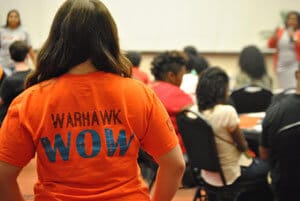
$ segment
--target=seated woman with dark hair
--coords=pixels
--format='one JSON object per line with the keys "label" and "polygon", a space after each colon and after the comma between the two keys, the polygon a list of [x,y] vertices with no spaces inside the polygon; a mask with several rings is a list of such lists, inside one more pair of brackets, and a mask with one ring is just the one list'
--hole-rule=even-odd
{"label": "seated woman with dark hair", "polygon": [[[245,138],[239,127],[239,118],[235,109],[231,106],[225,104],[228,98],[229,86],[229,79],[227,74],[221,69],[217,67],[212,67],[205,70],[202,74],[199,80],[196,92],[198,106],[198,110],[202,113],[204,117],[212,127],[215,135],[215,140],[221,165],[227,184],[232,184],[238,180],[239,182],[248,181],[254,181],[260,178],[265,179],[268,171],[268,164],[259,159],[249,157],[246,153],[248,148]],[[206,182],[214,186],[222,186],[223,184],[219,173],[207,171],[203,171],[202,176]]]}
{"label": "seated woman with dark hair", "polygon": [[184,75],[186,68],[186,61],[183,55],[175,50],[171,52],[165,52],[155,57],[152,64],[151,72],[156,80],[150,85],[153,89],[165,107],[170,117],[173,124],[181,146],[183,153],[185,153],[185,149],[179,132],[177,126],[176,121],[176,117],[177,113],[183,109],[192,105],[193,101],[191,97],[179,88],[181,84],[183,75]]}
{"label": "seated woman with dark hair", "polygon": [[15,97],[19,95],[24,89],[25,88],[24,83],[26,78],[29,74],[31,71],[30,67],[27,64],[30,48],[24,41],[14,41],[9,47],[9,51],[11,58],[14,62],[15,66],[14,68],[14,72],[9,76],[4,79],[2,84],[0,87],[0,124],[1,126],[2,122],[6,115],[8,108]]}
{"label": "seated woman with dark hair", "polygon": [[188,59],[186,67],[190,69],[190,73],[186,73],[183,77],[183,79],[180,88],[186,93],[190,95],[194,102],[196,102],[196,97],[195,92],[196,94],[196,89],[199,78],[200,75],[201,77],[202,72],[209,67],[209,65],[206,59],[202,56],[196,56],[190,55]]}
{"label": "seated woman with dark hair", "polygon": [[268,74],[266,69],[264,57],[260,50],[255,46],[246,46],[242,51],[240,55],[239,60],[240,71],[236,77],[235,84],[234,88],[237,89],[247,85],[256,85],[267,89],[272,90],[272,79]]}

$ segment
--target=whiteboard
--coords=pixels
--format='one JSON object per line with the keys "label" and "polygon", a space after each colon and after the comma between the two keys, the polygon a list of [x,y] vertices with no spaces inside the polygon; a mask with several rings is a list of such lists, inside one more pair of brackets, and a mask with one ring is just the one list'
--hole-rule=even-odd
{"label": "whiteboard", "polygon": [[[118,26],[121,48],[125,50],[156,51],[161,51],[175,49],[181,49],[187,45],[194,45],[200,52],[239,52],[245,45],[254,44],[266,50],[266,40],[262,36],[263,33],[270,33],[278,26],[282,26],[280,12],[284,11],[295,10],[300,11],[300,4],[299,0],[192,0],[103,0],[106,6],[108,7]],[[34,48],[38,50],[47,38],[51,23],[56,11],[64,0],[0,0],[0,23],[5,25],[7,12],[15,7],[20,11],[23,27],[29,32]]]}

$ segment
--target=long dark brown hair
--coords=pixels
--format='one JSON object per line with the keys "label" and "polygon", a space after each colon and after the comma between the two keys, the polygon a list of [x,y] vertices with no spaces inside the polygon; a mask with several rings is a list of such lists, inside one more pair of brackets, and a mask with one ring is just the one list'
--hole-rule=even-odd
{"label": "long dark brown hair", "polygon": [[26,81],[26,87],[29,87],[35,84],[61,75],[67,72],[73,67],[89,59],[90,59],[93,65],[99,70],[116,74],[126,77],[130,77],[131,70],[130,67],[130,63],[125,56],[121,54],[119,43],[117,28],[115,23],[110,13],[103,3],[97,0],[67,0],[59,9],[56,14],[53,21],[48,38],[39,52],[37,58],[37,66],[35,71],[30,75]]}
{"label": "long dark brown hair", "polygon": [[263,77],[267,72],[265,64],[265,60],[263,55],[261,51],[255,46],[251,45],[244,47],[240,54],[239,59],[239,65],[241,70],[247,74],[253,79],[259,79]]}
{"label": "long dark brown hair", "polygon": [[208,68],[204,71],[199,79],[198,84],[196,90],[196,94],[198,106],[199,111],[204,111],[204,110],[213,108],[215,105],[219,104],[223,104],[226,102],[226,98],[227,90],[229,82],[229,78],[225,71],[223,70],[219,67],[211,67],[209,68]]}

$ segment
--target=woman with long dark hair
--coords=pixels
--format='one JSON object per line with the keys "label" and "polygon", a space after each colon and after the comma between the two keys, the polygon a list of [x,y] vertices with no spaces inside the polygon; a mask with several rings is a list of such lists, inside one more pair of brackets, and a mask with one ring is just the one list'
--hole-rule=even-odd
{"label": "woman with long dark hair", "polygon": [[[130,78],[131,68],[129,61],[121,54],[116,25],[108,9],[99,0],[67,0],[59,9],[54,19],[48,38],[38,54],[37,67],[26,82],[27,89],[12,102],[2,125],[0,133],[0,200],[23,200],[16,179],[21,170],[36,154],[38,178],[35,188],[35,201],[56,200],[77,201],[82,200],[133,201],[171,201],[178,187],[184,170],[184,162],[176,136],[168,115],[161,103],[153,91],[140,82]],[[141,147],[152,156],[159,165],[155,188],[151,200],[148,190],[141,177],[137,162],[138,152]]]}

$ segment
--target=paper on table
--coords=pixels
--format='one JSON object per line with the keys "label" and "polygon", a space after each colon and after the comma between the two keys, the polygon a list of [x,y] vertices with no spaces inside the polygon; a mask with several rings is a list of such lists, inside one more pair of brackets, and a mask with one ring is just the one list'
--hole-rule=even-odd
{"label": "paper on table", "polygon": [[263,125],[259,124],[255,126],[251,129],[253,130],[260,133],[262,132],[262,126]]}
{"label": "paper on table", "polygon": [[258,125],[261,119],[260,117],[255,117],[251,116],[244,114],[246,115],[240,115],[240,125],[239,123],[240,128],[245,129],[252,129],[257,125]]}
{"label": "paper on table", "polygon": [[254,113],[242,114],[250,117],[256,117],[262,119],[265,117],[265,112],[256,112]]}

